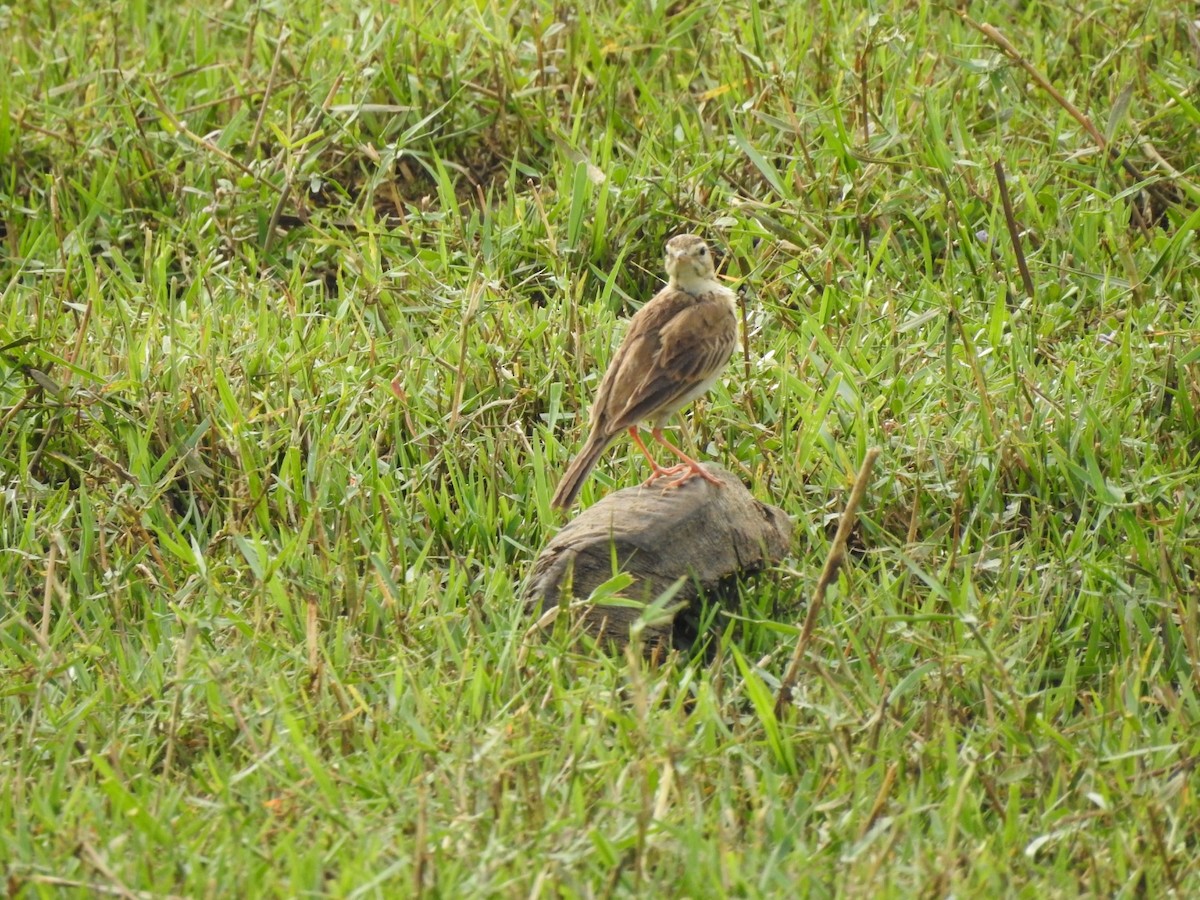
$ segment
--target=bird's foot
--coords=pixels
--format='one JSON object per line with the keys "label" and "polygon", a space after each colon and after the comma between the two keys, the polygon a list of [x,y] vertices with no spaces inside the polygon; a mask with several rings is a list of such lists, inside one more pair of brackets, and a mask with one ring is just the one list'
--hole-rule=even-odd
{"label": "bird's foot", "polygon": [[724,486],[720,479],[708,472],[700,463],[695,463],[691,465],[683,464],[672,468],[686,470],[681,476],[673,480],[663,487],[668,489],[678,487],[695,477],[699,477],[718,487]]}
{"label": "bird's foot", "polygon": [[670,467],[664,468],[656,464],[653,468],[652,474],[647,480],[643,482],[643,487],[651,485],[663,477],[671,477],[679,474],[690,468],[685,464],[681,463]]}

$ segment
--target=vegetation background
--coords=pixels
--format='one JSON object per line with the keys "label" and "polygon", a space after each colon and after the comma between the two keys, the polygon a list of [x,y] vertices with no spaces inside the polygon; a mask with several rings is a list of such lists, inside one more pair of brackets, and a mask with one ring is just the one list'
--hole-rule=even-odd
{"label": "vegetation background", "polygon": [[[1191,3],[1081,0],[1077,3],[498,2],[37,0],[0,6],[0,611],[0,855],[8,896],[1159,896],[1200,894],[1200,636],[1200,243],[1200,27]],[[742,594],[739,612],[706,611],[719,633],[706,650],[655,666],[529,635],[518,586],[529,561],[560,522],[547,506],[625,318],[659,286],[663,239],[684,229],[704,233],[744,295],[745,351],[692,417],[692,445],[796,517],[794,555]],[[870,446],[883,449],[864,503],[852,561],[826,599],[794,699],[777,718],[772,702],[856,468]],[[583,502],[644,477],[643,465],[620,443],[589,482]]]}

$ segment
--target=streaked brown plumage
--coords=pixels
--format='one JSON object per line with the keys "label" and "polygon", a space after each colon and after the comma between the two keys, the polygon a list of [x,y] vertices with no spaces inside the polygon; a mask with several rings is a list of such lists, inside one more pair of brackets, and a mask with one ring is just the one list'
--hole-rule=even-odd
{"label": "streaked brown plumage", "polygon": [[[726,365],[738,340],[735,293],[717,282],[712,257],[705,242],[698,235],[686,234],[669,239],[666,246],[667,285],[637,312],[600,385],[592,410],[590,436],[566,471],[551,502],[554,507],[568,508],[604,450],[623,432],[627,430],[653,467],[652,479],[684,472],[667,486],[675,486],[697,476],[719,485],[699,464],[663,437],[661,429],[671,415],[710,389]],[[653,458],[638,435],[639,422],[649,422],[652,437],[683,462],[665,469]]]}

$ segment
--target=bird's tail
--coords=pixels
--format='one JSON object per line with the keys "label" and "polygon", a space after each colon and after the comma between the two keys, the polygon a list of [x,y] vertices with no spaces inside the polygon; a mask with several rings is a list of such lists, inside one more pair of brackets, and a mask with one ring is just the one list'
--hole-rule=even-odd
{"label": "bird's tail", "polygon": [[582,449],[569,465],[559,484],[550,504],[555,508],[566,509],[573,503],[584,481],[598,461],[601,455],[611,442],[613,436],[601,434],[595,431],[589,437]]}

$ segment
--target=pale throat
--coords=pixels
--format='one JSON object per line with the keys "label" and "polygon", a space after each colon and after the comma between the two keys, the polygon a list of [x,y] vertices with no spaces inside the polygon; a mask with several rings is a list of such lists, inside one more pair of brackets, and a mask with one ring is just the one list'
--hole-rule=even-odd
{"label": "pale throat", "polygon": [[724,287],[715,279],[715,274],[711,270],[701,273],[691,266],[684,264],[677,264],[669,274],[669,283],[671,287],[680,289],[690,294],[697,295],[721,291]]}

